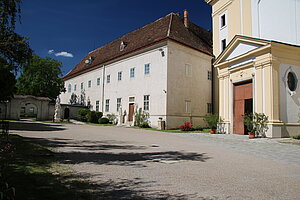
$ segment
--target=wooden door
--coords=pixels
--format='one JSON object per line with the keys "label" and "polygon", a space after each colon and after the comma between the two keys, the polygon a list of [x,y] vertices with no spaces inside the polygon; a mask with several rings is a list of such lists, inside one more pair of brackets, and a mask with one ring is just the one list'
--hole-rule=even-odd
{"label": "wooden door", "polygon": [[234,87],[234,115],[233,130],[234,134],[240,134],[244,135],[245,133],[245,129],[243,119],[243,117],[247,111],[247,113],[252,112],[252,97],[253,99],[252,90],[252,83],[246,83],[242,84],[236,85]]}
{"label": "wooden door", "polygon": [[129,104],[129,116],[128,121],[133,121],[134,108],[134,104]]}

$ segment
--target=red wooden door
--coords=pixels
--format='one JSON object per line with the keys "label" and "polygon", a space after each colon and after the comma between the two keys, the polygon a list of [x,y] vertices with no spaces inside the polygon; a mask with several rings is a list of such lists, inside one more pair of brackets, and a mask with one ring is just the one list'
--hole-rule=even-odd
{"label": "red wooden door", "polygon": [[245,133],[245,129],[243,121],[243,115],[244,117],[246,111],[252,110],[251,108],[247,108],[249,107],[249,102],[246,106],[246,100],[249,100],[253,98],[252,89],[252,83],[244,83],[246,84],[235,85],[234,88],[234,115],[233,130],[234,134],[240,134],[244,135]]}
{"label": "red wooden door", "polygon": [[134,104],[129,104],[129,117],[128,121],[133,121],[134,108]]}

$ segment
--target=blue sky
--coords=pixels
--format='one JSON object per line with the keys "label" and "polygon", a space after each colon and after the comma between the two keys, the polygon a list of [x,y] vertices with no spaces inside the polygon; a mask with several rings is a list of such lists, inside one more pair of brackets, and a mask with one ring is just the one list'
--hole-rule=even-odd
{"label": "blue sky", "polygon": [[190,21],[206,29],[211,29],[211,7],[202,0],[151,0],[149,1],[137,0],[45,0],[23,0],[21,7],[21,24],[17,25],[16,32],[22,35],[30,38],[29,43],[35,54],[42,57],[48,56],[63,62],[63,75],[69,71],[89,52],[125,34],[160,18],[172,12],[183,14],[183,9],[188,9]]}

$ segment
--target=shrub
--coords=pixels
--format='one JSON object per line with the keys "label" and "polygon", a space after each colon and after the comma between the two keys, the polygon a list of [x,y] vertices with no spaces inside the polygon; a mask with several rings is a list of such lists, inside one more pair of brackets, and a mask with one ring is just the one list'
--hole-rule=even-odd
{"label": "shrub", "polygon": [[109,119],[105,117],[101,117],[103,118],[99,118],[98,122],[100,123],[98,124],[109,124]]}
{"label": "shrub", "polygon": [[210,129],[216,129],[217,127],[217,125],[219,121],[219,116],[215,114],[209,114],[205,116],[204,119],[204,120],[208,125]]}
{"label": "shrub", "polygon": [[291,136],[295,139],[300,140],[300,135],[295,135],[297,136]]}
{"label": "shrub", "polygon": [[87,109],[81,109],[79,110],[78,110],[77,114],[80,121],[84,121],[85,123],[87,120],[87,114],[91,111]]}
{"label": "shrub", "polygon": [[107,118],[109,119],[109,122],[113,123],[117,117],[116,116],[116,115],[112,113],[113,114],[107,114]]}
{"label": "shrub", "polygon": [[191,131],[193,126],[190,122],[186,122],[184,125],[180,125],[179,128],[180,130],[185,131]]}
{"label": "shrub", "polygon": [[88,121],[92,123],[98,123],[99,117],[100,119],[103,115],[102,112],[93,111],[89,111],[91,112],[88,112],[86,116]]}
{"label": "shrub", "polygon": [[148,122],[149,117],[150,117],[148,112],[144,111],[140,108],[139,108],[134,117],[135,117],[135,125],[139,126],[141,123]]}
{"label": "shrub", "polygon": [[139,124],[139,127],[142,128],[151,128],[148,122],[143,122]]}
{"label": "shrub", "polygon": [[193,126],[190,128],[194,131],[202,131],[203,129],[203,127],[201,126]]}

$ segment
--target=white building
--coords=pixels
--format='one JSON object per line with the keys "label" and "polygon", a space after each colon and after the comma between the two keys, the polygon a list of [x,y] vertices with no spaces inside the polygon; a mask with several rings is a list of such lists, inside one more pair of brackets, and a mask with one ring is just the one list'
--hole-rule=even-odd
{"label": "white building", "polygon": [[132,125],[134,115],[135,107],[140,108],[150,113],[150,123],[152,127],[157,127],[160,118],[166,122],[166,128],[176,128],[181,124],[188,121],[196,125],[204,125],[203,118],[206,114],[212,110],[212,67],[211,63],[212,59],[212,53],[211,32],[199,27],[188,21],[188,14],[185,10],[185,15],[183,19],[177,14],[172,13],[149,24],[125,35],[89,53],[84,59],[64,77],[66,92],[61,95],[62,103],[69,103],[70,98],[73,93],[80,96],[82,92],[85,93],[85,100],[89,102],[92,110],[101,111],[105,115],[112,113],[119,115],[119,107],[122,106],[122,112],[125,117],[124,123]]}

